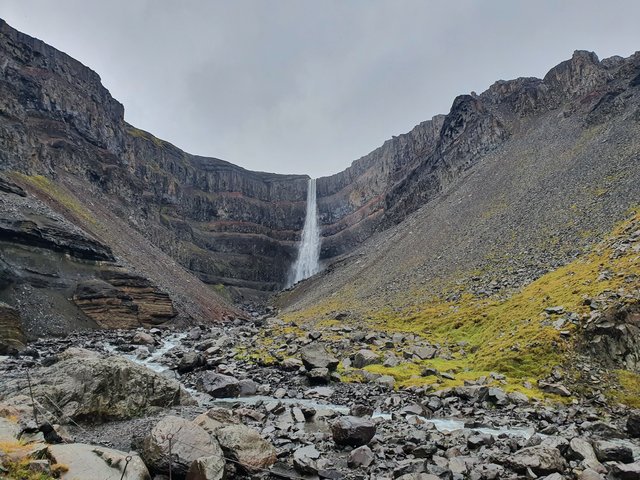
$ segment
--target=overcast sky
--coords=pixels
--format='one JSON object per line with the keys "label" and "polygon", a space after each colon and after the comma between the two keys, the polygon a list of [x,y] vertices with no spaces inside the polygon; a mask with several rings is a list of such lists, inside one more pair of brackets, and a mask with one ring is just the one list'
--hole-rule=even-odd
{"label": "overcast sky", "polygon": [[0,0],[0,16],[11,25],[62,50],[97,71],[111,94],[125,105],[125,120],[191,153],[219,157],[250,169],[317,176],[338,172],[394,135],[409,131],[417,123],[448,111],[455,95],[486,89],[494,80],[528,76],[543,76],[550,67],[570,57],[575,49],[593,50],[602,58],[613,55],[627,56],[640,48],[640,1],[547,0],[527,1],[505,0],[450,1],[404,0],[201,0],[181,1],[159,0]]}

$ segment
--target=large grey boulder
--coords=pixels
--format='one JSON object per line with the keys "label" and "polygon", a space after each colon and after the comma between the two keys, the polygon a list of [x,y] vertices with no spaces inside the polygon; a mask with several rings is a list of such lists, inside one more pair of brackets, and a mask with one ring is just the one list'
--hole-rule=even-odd
{"label": "large grey boulder", "polygon": [[276,449],[256,431],[250,427],[240,424],[226,426],[217,430],[215,434],[217,439],[225,454],[230,458],[238,462],[243,469],[250,473],[256,473],[273,465],[277,459]]}
{"label": "large grey boulder", "polygon": [[68,470],[62,473],[60,478],[64,480],[85,479],[93,478],[103,480],[150,480],[150,475],[142,459],[136,453],[128,453],[103,447],[78,443],[70,444],[50,445],[48,449],[52,462],[65,465]]}
{"label": "large grey boulder", "polygon": [[561,473],[568,467],[558,448],[542,445],[523,448],[518,451],[509,458],[507,462],[513,469],[519,472],[525,472],[529,469],[538,475],[546,475],[558,472]]}
{"label": "large grey boulder", "polygon": [[205,371],[197,378],[196,387],[199,391],[206,393],[216,398],[221,398],[238,397],[240,394],[240,383],[236,378],[210,371]]}
{"label": "large grey boulder", "polygon": [[331,426],[331,430],[335,443],[339,445],[357,447],[368,444],[374,436],[376,432],[376,425],[373,421],[359,417],[351,416],[344,416],[337,419]]}
{"label": "large grey boulder", "polygon": [[630,447],[614,442],[601,440],[594,442],[594,449],[597,457],[601,462],[616,461],[624,463],[632,463],[634,459],[633,457],[633,453]]}
{"label": "large grey boulder", "polygon": [[[174,405],[191,405],[195,403],[191,397],[175,380],[167,378],[145,367],[118,356],[103,358],[96,356],[79,355],[69,357],[52,365],[33,372],[32,377],[33,390],[36,400],[50,411],[61,417],[77,420],[94,421],[134,418],[154,410]],[[18,394],[29,394],[23,382],[7,382],[6,389],[0,389],[5,398]]]}
{"label": "large grey boulder", "polygon": [[301,349],[301,359],[306,369],[311,370],[318,368],[326,368],[331,371],[335,371],[340,361],[328,353],[324,345],[320,343],[313,343],[307,346],[306,346]]}
{"label": "large grey boulder", "polygon": [[381,359],[378,354],[370,350],[366,349],[362,349],[357,352],[356,353],[353,360],[353,368],[362,368],[369,365],[381,363]]}
{"label": "large grey boulder", "polygon": [[[217,440],[201,427],[185,419],[174,416],[166,416],[158,422],[142,441],[141,456],[152,471],[159,473],[169,473],[169,451],[171,447],[172,469],[173,474],[182,477],[186,475],[195,461],[202,457],[214,457],[199,465],[210,472],[216,465],[221,466],[219,478],[222,478],[224,470],[224,459],[222,450]],[[203,471],[199,466],[197,471]]]}

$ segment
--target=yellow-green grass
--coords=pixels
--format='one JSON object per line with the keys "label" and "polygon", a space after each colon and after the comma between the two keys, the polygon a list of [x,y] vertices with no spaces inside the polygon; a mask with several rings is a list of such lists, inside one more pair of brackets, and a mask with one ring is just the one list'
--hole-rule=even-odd
{"label": "yellow-green grass", "polygon": [[621,403],[622,403],[634,408],[640,408],[640,376],[636,373],[625,370],[619,370],[614,373],[616,373],[620,388],[614,389],[610,392],[610,397]]}
{"label": "yellow-green grass", "polygon": [[80,220],[84,220],[92,224],[96,224],[96,220],[89,210],[85,207],[70,193],[62,187],[56,184],[48,178],[41,175],[31,176],[16,172],[11,173],[17,179],[48,196],[55,202],[59,204]]}
{"label": "yellow-green grass", "polygon": [[[524,381],[532,382],[547,375],[553,366],[567,362],[574,350],[574,340],[578,335],[573,326],[566,327],[570,336],[566,340],[552,324],[554,317],[545,313],[546,307],[561,306],[567,311],[588,314],[590,308],[585,305],[584,298],[596,296],[606,291],[615,291],[622,287],[629,289],[638,288],[627,280],[640,273],[640,254],[631,250],[614,259],[610,241],[630,226],[629,221],[621,224],[613,231],[611,237],[580,258],[543,276],[506,298],[478,298],[466,293],[456,301],[448,301],[435,296],[429,301],[408,305],[369,309],[353,300],[355,296],[342,292],[310,308],[284,315],[285,320],[301,321],[319,319],[331,319],[336,312],[348,309],[360,313],[360,318],[366,318],[371,329],[390,332],[410,332],[418,334],[433,343],[451,346],[463,341],[466,354],[458,356],[452,361],[439,360],[430,363],[440,370],[455,369],[464,374],[458,374],[455,383],[459,384],[466,378],[472,380],[493,371],[507,375],[506,390],[521,390]],[[377,373],[391,374],[403,385],[428,382],[415,377],[421,367],[409,364],[391,369],[377,366],[368,368]],[[632,390],[638,386],[637,377],[627,373],[620,375],[621,397],[630,400]],[[639,221],[640,215],[636,212],[632,220]],[[611,273],[605,277],[600,276],[605,270]]]}

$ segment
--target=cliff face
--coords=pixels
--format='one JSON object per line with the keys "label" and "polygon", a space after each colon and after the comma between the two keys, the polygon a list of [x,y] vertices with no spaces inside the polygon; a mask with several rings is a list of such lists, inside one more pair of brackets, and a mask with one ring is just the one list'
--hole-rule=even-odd
{"label": "cliff face", "polygon": [[304,221],[307,176],[251,172],[219,159],[194,156],[125,123],[123,108],[101,84],[97,74],[66,55],[40,41],[16,31],[3,22],[0,26],[0,52],[2,56],[0,139],[0,169],[24,173],[31,177],[41,175],[67,187],[83,206],[90,206],[85,190],[117,200],[117,215],[206,283],[275,291],[284,281],[295,254],[295,242]]}

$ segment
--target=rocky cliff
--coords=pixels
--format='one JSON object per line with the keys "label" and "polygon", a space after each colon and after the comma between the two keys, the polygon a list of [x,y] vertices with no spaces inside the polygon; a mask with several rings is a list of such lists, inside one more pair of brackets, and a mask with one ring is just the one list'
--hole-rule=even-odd
{"label": "rocky cliff", "polygon": [[[216,158],[193,156],[125,122],[123,106],[101,85],[99,75],[65,54],[0,22],[0,166],[8,186],[0,193],[12,205],[24,193],[32,204],[16,217],[8,216],[0,221],[6,247],[41,249],[92,263],[108,262],[111,266],[70,283],[66,293],[81,317],[101,324],[106,305],[116,304],[125,324],[163,321],[187,308],[189,317],[226,316],[225,300],[252,299],[259,292],[275,292],[285,284],[304,222],[307,176],[252,172]],[[417,125],[410,133],[396,136],[337,175],[317,179],[318,201],[323,238],[322,257],[327,266],[431,203],[455,184],[476,173],[474,169],[515,145],[535,142],[549,143],[548,155],[568,155],[567,150],[584,147],[559,139],[552,126],[560,124],[560,133],[609,152],[607,129],[622,115],[635,126],[635,93],[638,83],[638,54],[627,59],[616,57],[601,61],[592,53],[576,52],[572,58],[552,69],[543,79],[527,78],[498,82],[480,95],[463,95],[455,99],[450,112]],[[135,293],[155,303],[163,291],[170,303],[151,313],[144,305],[133,306],[128,298]],[[106,272],[116,271],[129,282],[129,288],[116,290]],[[515,176],[522,167],[516,161],[499,168]],[[30,218],[35,205],[46,210],[44,218]],[[82,258],[81,248],[93,255],[102,248],[102,258]],[[18,297],[6,294],[2,297],[12,306]],[[177,285],[173,278],[179,270],[184,280]],[[628,130],[621,145],[629,149]],[[495,200],[497,212],[506,200]],[[50,218],[67,223],[55,227]],[[517,176],[507,190],[518,187]],[[75,244],[71,255],[65,241]],[[536,147],[529,147],[528,154],[536,156]],[[519,146],[515,156],[526,155]],[[81,232],[69,237],[72,227]],[[531,185],[519,185],[525,192]]]}

